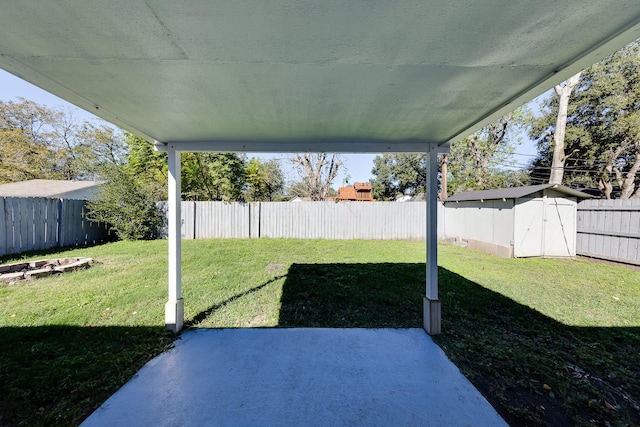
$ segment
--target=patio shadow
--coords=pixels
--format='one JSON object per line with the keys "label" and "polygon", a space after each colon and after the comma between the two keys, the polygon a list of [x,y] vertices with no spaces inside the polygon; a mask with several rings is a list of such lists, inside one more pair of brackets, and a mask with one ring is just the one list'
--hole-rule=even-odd
{"label": "patio shadow", "polygon": [[418,328],[422,326],[422,296],[424,292],[425,264],[381,263],[370,264],[292,264],[288,270],[282,293],[278,327],[372,328]]}
{"label": "patio shadow", "polygon": [[32,327],[0,327],[0,426],[23,425],[76,425],[86,417],[133,376],[145,363],[171,346],[175,338],[161,326],[155,327],[128,326],[87,327],[64,325],[48,325]]}

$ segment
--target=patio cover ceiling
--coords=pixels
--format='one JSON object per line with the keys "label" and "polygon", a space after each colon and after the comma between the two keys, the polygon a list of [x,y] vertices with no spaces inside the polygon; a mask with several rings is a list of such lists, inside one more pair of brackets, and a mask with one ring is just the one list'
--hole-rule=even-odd
{"label": "patio cover ceiling", "polygon": [[153,141],[172,144],[179,150],[193,150],[298,152],[303,151],[370,152],[427,151],[429,144],[447,145],[467,135],[640,36],[640,3],[636,0],[446,0],[326,0],[310,1],[288,0],[179,1],[169,0],[65,0],[57,1],[24,0],[4,4],[0,18],[0,67],[125,129]]}

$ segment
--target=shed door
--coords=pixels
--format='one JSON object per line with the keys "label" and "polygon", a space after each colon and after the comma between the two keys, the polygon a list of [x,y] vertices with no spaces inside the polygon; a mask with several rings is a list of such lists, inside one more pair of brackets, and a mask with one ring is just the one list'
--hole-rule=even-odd
{"label": "shed door", "polygon": [[514,210],[514,257],[524,257],[541,256],[543,253],[543,245],[544,231],[543,227],[544,213],[544,202],[542,198],[531,199],[518,201]]}
{"label": "shed door", "polygon": [[575,230],[576,218],[576,205],[569,200],[561,198],[547,198],[544,229],[544,251],[542,255],[552,257],[572,257],[576,255],[575,244],[576,228]]}

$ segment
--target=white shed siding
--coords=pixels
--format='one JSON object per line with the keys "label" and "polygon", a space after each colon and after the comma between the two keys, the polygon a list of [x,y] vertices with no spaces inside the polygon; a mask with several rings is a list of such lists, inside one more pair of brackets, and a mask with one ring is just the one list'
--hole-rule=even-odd
{"label": "white shed siding", "polygon": [[574,257],[576,253],[576,217],[577,203],[575,198],[561,197],[557,194],[550,194],[557,197],[547,197],[527,199],[518,199],[515,209],[514,240],[514,257],[544,256],[551,257]]}
{"label": "white shed siding", "polygon": [[568,198],[553,197],[545,199],[544,243],[543,251],[543,256],[556,257],[576,257],[576,233],[577,211],[577,202]]}
{"label": "white shed siding", "polygon": [[[526,257],[575,257],[576,250],[577,201],[573,194],[544,187],[535,189],[531,193],[501,199],[498,190],[470,193],[446,203],[446,213],[445,234],[446,238],[467,241],[471,247],[501,256]],[[504,189],[505,193],[514,193],[513,189]],[[485,195],[492,197],[487,200],[480,199]]]}
{"label": "white shed siding", "polygon": [[466,240],[473,240],[490,243],[505,247],[512,246],[514,221],[513,212],[513,200],[468,201],[447,204],[446,209],[445,236],[449,238],[460,238]]}
{"label": "white shed siding", "polygon": [[533,198],[531,199],[518,199],[514,208],[514,257],[520,257],[541,256],[543,252],[543,231],[544,209],[544,203],[542,198]]}

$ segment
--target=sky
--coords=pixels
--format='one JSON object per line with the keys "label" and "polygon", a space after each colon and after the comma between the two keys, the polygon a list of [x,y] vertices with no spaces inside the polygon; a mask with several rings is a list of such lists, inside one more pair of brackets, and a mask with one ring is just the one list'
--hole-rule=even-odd
{"label": "sky", "polygon": [[[15,76],[0,69],[0,101],[16,101],[20,98],[24,98],[54,109],[61,109],[72,112],[74,116],[81,120],[87,120],[91,119],[102,120],[95,116]],[[334,189],[347,183],[352,184],[356,182],[366,182],[373,177],[371,172],[376,154],[341,154],[344,166],[333,183]],[[536,152],[532,142],[523,137],[523,144],[517,147],[516,152],[520,154],[514,157],[518,167],[524,166]],[[289,154],[272,154],[250,153],[248,157],[258,157],[262,159],[274,158],[286,160]],[[297,181],[299,178],[295,172],[286,167],[286,162],[281,162],[282,166],[288,180]]]}

